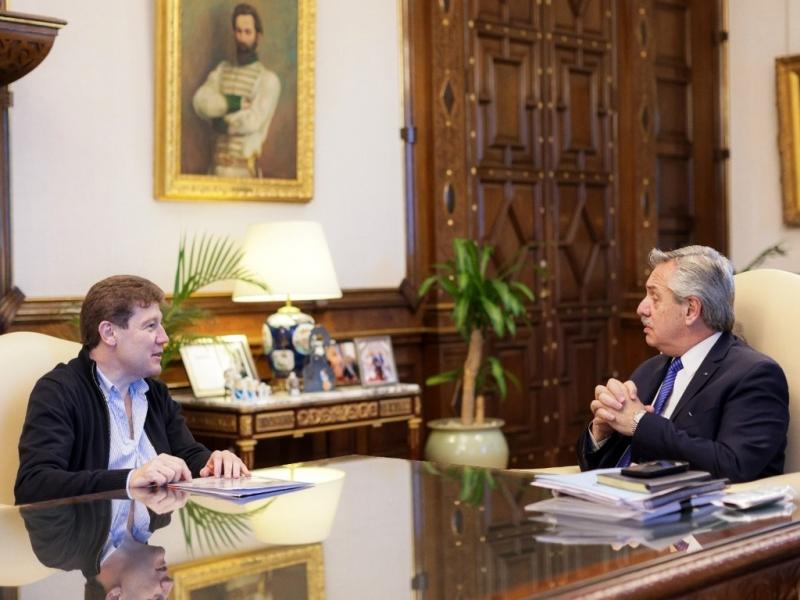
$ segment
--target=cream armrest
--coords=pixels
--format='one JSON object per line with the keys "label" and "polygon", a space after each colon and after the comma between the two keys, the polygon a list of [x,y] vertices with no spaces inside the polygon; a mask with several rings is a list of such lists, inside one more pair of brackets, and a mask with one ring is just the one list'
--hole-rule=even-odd
{"label": "cream armrest", "polygon": [[574,474],[580,472],[580,467],[577,465],[569,465],[567,466],[550,467],[526,469],[508,469],[509,471],[516,472],[536,474]]}
{"label": "cream armrest", "polygon": [[44,566],[37,558],[32,548],[29,536],[18,507],[0,504],[0,539],[4,540],[0,548],[0,587],[14,587],[26,585],[45,578],[58,570]]}
{"label": "cream armrest", "polygon": [[800,472],[794,472],[765,478],[743,483],[733,484],[728,489],[729,492],[736,492],[757,489],[763,487],[790,486],[794,491],[796,495],[800,496]]}

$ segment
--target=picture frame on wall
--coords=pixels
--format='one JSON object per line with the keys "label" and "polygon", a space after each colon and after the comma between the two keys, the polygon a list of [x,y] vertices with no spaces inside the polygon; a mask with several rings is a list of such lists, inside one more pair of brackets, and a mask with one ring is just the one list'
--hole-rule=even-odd
{"label": "picture frame on wall", "polygon": [[253,8],[240,9],[238,0],[157,0],[156,70],[155,196],[162,200],[309,201],[313,194],[315,0],[249,0],[245,5]]}
{"label": "picture frame on wall", "polygon": [[354,340],[358,360],[361,384],[365,386],[393,384],[398,382],[391,340],[390,336],[374,336],[370,337],[356,338]]}
{"label": "picture frame on wall", "polygon": [[791,226],[800,226],[800,55],[776,58],[776,74],[779,133],[778,138],[780,157],[784,224]]}
{"label": "picture frame on wall", "polygon": [[227,335],[212,338],[200,338],[182,345],[180,349],[181,358],[192,388],[193,394],[199,398],[221,396],[225,395],[225,372],[233,367],[241,377],[247,377],[258,380],[259,378],[246,335]]}

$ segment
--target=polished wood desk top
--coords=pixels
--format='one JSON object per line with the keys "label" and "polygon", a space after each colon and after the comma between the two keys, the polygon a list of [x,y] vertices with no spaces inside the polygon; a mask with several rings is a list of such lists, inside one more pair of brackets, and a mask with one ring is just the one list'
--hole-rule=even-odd
{"label": "polished wood desk top", "polygon": [[526,511],[524,505],[549,496],[549,492],[530,486],[531,474],[440,466],[406,460],[366,457],[348,457],[262,471],[268,474],[318,482],[313,488],[241,505],[197,495],[180,498],[158,489],[138,501],[137,519],[149,511],[151,535],[140,526],[134,540],[122,536],[122,544],[113,552],[106,544],[115,509],[132,506],[130,501],[112,502],[113,494],[0,509],[0,528],[5,550],[0,551],[0,587],[22,587],[19,598],[82,598],[86,581],[106,555],[103,570],[124,566],[124,585],[148,583],[150,598],[156,589],[176,599],[251,597],[271,591],[275,598],[382,599],[411,598],[648,597],[671,597],[701,591],[716,597],[757,597],[758,586],[791,588],[800,576],[800,514],[738,523],[709,514],[690,522],[687,518],[635,541],[624,536],[611,540],[560,537],[553,525],[533,518],[539,514]]}

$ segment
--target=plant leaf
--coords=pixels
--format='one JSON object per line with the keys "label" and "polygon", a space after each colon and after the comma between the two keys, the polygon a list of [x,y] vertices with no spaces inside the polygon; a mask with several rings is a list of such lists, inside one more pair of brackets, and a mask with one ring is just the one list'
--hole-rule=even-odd
{"label": "plant leaf", "polygon": [[488,298],[484,294],[480,298],[480,302],[486,315],[487,315],[492,326],[496,334],[501,337],[504,335],[505,327],[505,320],[501,311],[496,304],[495,304]]}
{"label": "plant leaf", "polygon": [[463,370],[464,369],[461,368],[449,371],[428,377],[425,381],[425,384],[429,386],[439,385],[445,383],[457,380],[461,377]]}
{"label": "plant leaf", "polygon": [[505,372],[500,361],[495,357],[487,357],[487,361],[490,367],[491,374],[497,385],[498,391],[501,398],[505,398],[507,394],[507,385],[505,379]]}

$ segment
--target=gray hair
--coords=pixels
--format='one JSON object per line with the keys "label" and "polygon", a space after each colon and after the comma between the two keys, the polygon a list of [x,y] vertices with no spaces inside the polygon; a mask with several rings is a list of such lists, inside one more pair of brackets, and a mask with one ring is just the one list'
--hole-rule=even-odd
{"label": "gray hair", "polygon": [[691,296],[697,297],[701,303],[701,318],[707,326],[716,331],[730,331],[734,323],[734,312],[733,308],[734,292],[733,267],[730,260],[709,246],[693,245],[665,252],[655,248],[649,253],[649,262],[652,269],[659,264],[674,261],[676,269],[667,285],[679,303]]}

